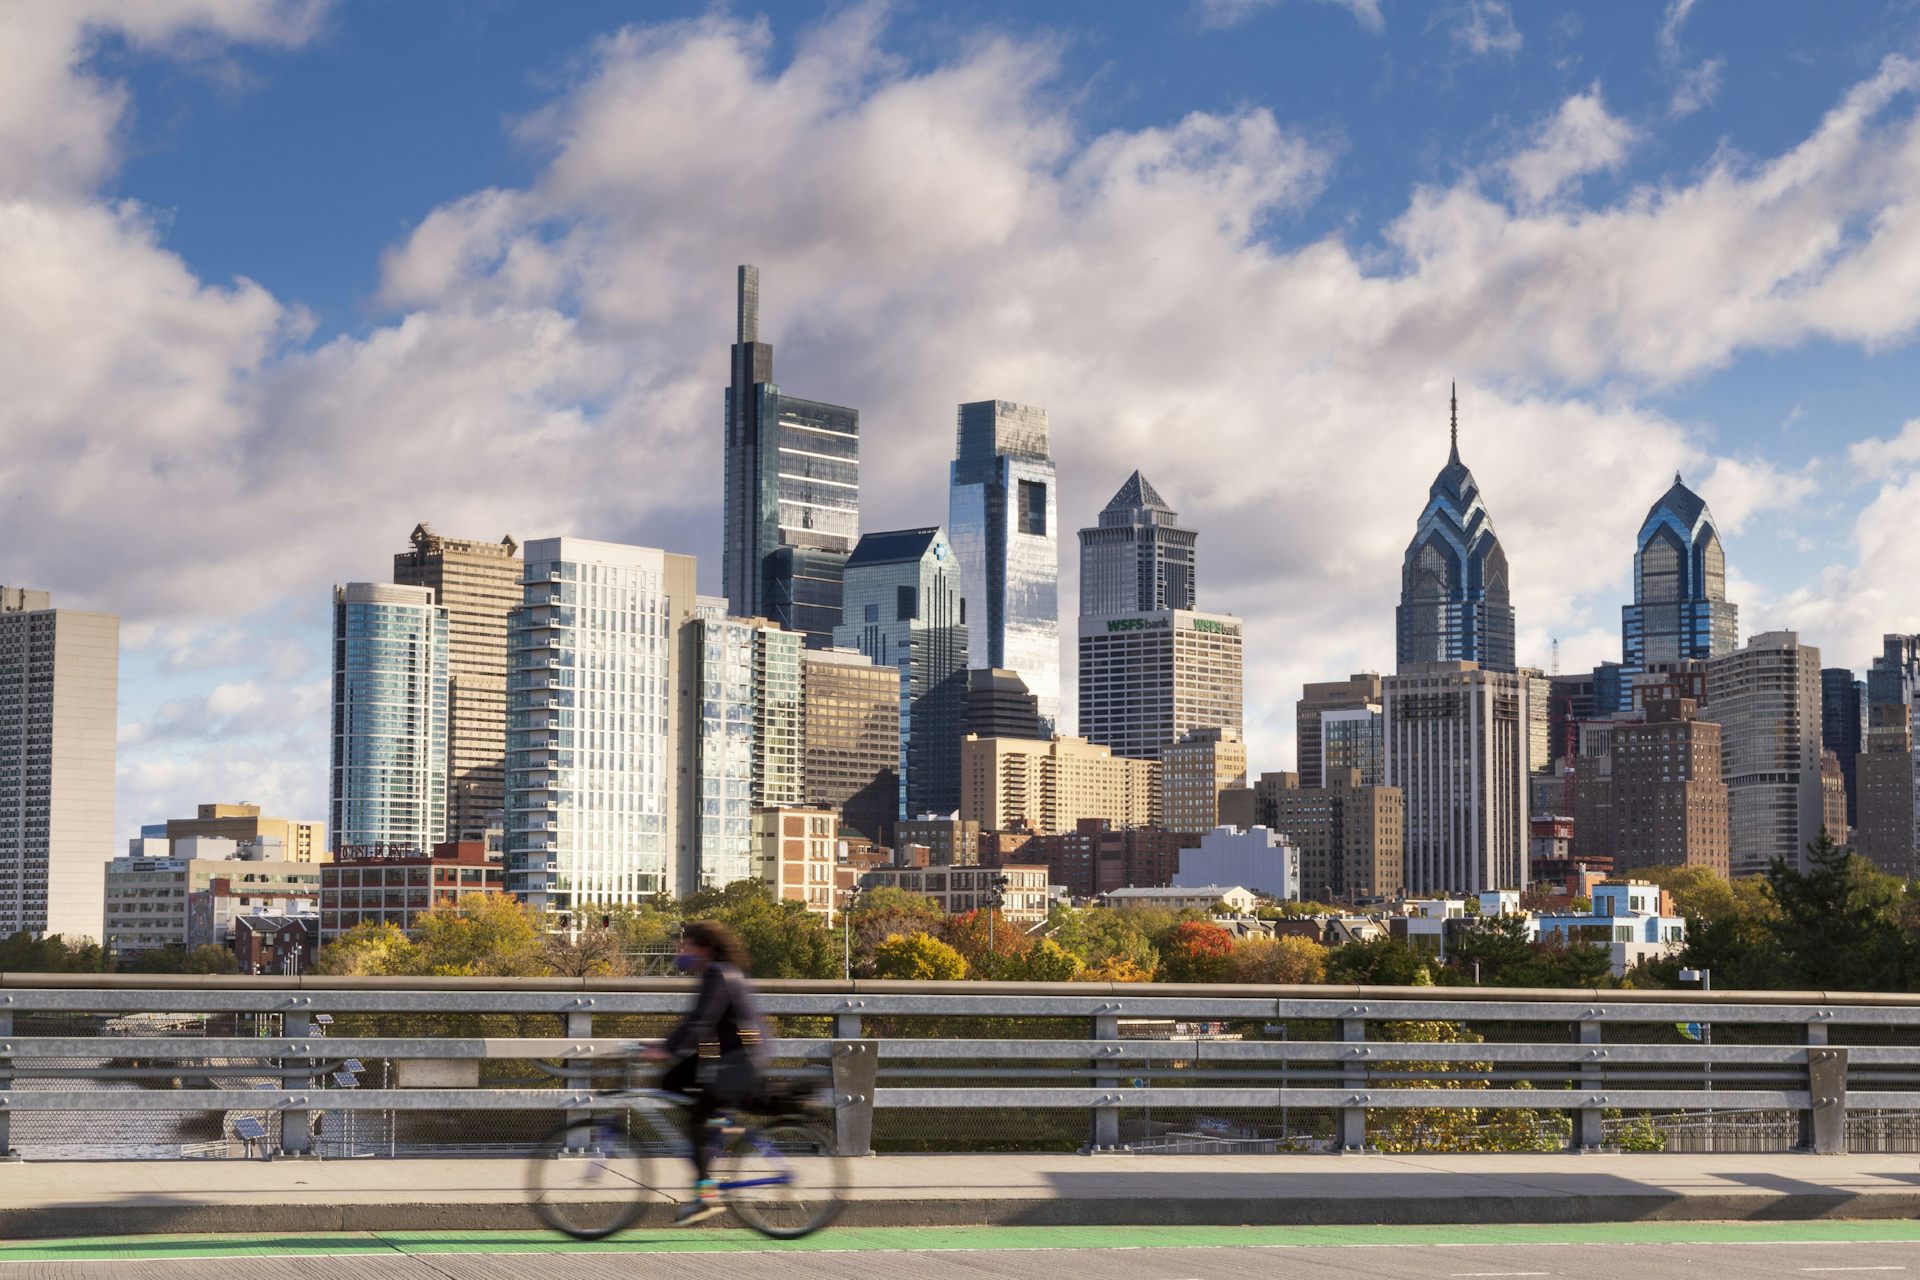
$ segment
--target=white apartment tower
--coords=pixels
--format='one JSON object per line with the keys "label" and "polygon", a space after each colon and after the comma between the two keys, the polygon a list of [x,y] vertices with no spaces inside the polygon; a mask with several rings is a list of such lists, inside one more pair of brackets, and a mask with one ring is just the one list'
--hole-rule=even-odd
{"label": "white apartment tower", "polygon": [[330,825],[335,850],[348,856],[384,852],[423,856],[446,837],[448,796],[448,616],[429,587],[354,582],[334,589]]}
{"label": "white apartment tower", "polygon": [[654,549],[562,537],[526,543],[523,604],[511,614],[509,629],[506,887],[537,910],[567,915],[577,908],[639,901],[673,889],[687,828],[681,822],[693,785],[682,706],[695,691],[698,673],[687,669],[682,640],[695,616],[695,559]]}
{"label": "white apartment tower", "polygon": [[1404,796],[1405,861],[1403,890],[1412,895],[1522,888],[1525,884],[1529,833],[1529,757],[1528,678],[1525,674],[1485,670],[1472,661],[1414,663],[1382,681],[1382,723],[1386,784],[1400,788]]}
{"label": "white apartment tower", "polygon": [[78,938],[98,935],[104,913],[104,865],[113,848],[119,621],[116,615],[53,608],[46,591],[0,586],[0,937],[21,931]]}
{"label": "white apartment tower", "polygon": [[1707,659],[1707,706],[1701,715],[1720,722],[1722,735],[1722,774],[1729,791],[1730,874],[1736,877],[1763,874],[1776,858],[1794,867],[1804,867],[1806,846],[1817,839],[1822,825],[1821,757],[1822,699],[1820,650],[1800,643],[1796,632],[1778,631],[1754,635],[1745,647]]}
{"label": "white apartment tower", "polygon": [[765,619],[729,617],[725,599],[700,597],[691,631],[698,661],[697,706],[688,708],[694,739],[695,796],[688,817],[692,830],[684,847],[692,854],[677,870],[675,892],[680,895],[759,876],[760,851],[753,814],[761,808],[800,805],[804,793],[802,683],[803,635]]}

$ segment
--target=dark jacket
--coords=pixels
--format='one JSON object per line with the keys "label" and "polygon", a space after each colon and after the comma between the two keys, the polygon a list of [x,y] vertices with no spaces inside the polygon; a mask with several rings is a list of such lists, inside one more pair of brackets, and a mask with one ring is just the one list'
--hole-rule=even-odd
{"label": "dark jacket", "polygon": [[771,1037],[761,1016],[750,984],[735,966],[716,960],[705,968],[693,1010],[668,1037],[663,1046],[669,1054],[682,1057],[697,1054],[705,1058],[715,1058],[742,1050],[760,1066],[765,1066],[769,1058]]}

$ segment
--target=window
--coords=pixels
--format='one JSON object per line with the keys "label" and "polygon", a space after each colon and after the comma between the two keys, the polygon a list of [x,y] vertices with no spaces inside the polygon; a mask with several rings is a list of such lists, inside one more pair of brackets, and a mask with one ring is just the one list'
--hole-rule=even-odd
{"label": "window", "polygon": [[1024,535],[1045,536],[1047,532],[1046,521],[1047,487],[1043,482],[1020,480],[1018,484],[1018,531]]}
{"label": "window", "polygon": [[869,603],[864,606],[864,622],[871,624],[878,622],[878,607],[877,603]]}
{"label": "window", "polygon": [[908,621],[917,618],[917,586],[903,584],[897,588],[896,621]]}

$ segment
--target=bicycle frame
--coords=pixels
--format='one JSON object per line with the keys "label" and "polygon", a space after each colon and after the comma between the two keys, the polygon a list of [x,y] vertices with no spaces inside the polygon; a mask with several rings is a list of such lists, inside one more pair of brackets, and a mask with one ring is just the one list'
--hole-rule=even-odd
{"label": "bicycle frame", "polygon": [[[669,1113],[686,1108],[684,1096],[659,1089],[628,1089],[610,1091],[595,1098],[587,1112],[639,1114],[653,1134],[669,1147],[672,1155],[683,1160],[691,1157],[691,1140],[668,1119]],[[782,1171],[771,1177],[715,1181],[716,1190],[724,1195],[728,1191],[787,1185],[794,1179],[785,1156],[762,1137],[757,1128],[720,1112],[704,1137],[709,1143],[709,1169],[719,1167],[727,1135],[738,1133],[748,1136],[761,1157],[774,1163]]]}

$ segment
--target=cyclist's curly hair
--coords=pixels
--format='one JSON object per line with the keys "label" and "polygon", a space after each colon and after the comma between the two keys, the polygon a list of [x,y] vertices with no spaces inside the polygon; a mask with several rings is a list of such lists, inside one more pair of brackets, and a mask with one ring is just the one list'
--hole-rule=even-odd
{"label": "cyclist's curly hair", "polygon": [[682,929],[682,938],[704,949],[715,959],[730,964],[745,974],[749,967],[746,950],[734,933],[723,923],[711,919],[687,923]]}

